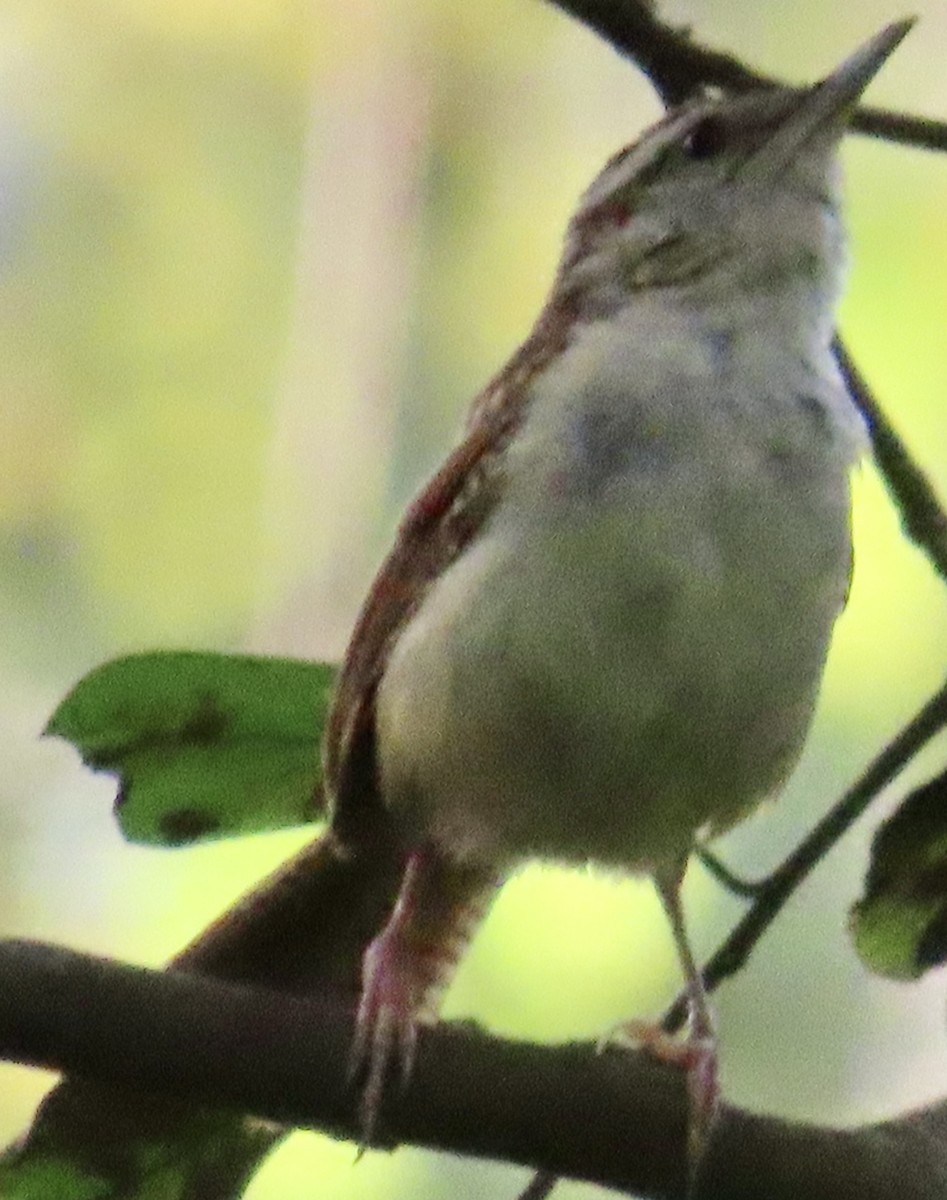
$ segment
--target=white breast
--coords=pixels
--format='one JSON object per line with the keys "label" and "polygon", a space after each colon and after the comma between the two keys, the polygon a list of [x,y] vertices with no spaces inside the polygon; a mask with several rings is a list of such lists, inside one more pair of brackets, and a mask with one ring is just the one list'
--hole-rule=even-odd
{"label": "white breast", "polygon": [[782,781],[803,743],[831,629],[845,593],[849,556],[847,472],[858,445],[859,424],[822,350],[801,356],[797,347],[776,347],[762,327],[740,320],[742,334],[698,327],[688,312],[669,315],[638,302],[626,322],[591,327],[537,384],[528,416],[510,448],[505,497],[481,534],[434,586],[395,647],[378,695],[379,761],[385,798],[415,836],[429,836],[470,857],[502,861],[536,854],[573,861],[588,858],[636,869],[686,850],[697,827],[725,823]]}

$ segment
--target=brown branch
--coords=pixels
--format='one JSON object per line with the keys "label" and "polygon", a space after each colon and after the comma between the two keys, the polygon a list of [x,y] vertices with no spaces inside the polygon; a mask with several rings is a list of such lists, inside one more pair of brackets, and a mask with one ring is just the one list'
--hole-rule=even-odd
{"label": "brown branch", "polygon": [[[115,1089],[142,1089],[173,1102],[241,1110],[280,1124],[323,1129],[339,1137],[351,1136],[355,1121],[354,1097],[345,1073],[352,1018],[348,1004],[309,1001],[245,986],[216,983],[185,972],[153,972],[34,943],[0,942],[0,1054],[22,1062],[75,1071]],[[523,1164],[543,1163],[564,1174],[644,1196],[681,1197],[687,1103],[682,1074],[642,1054],[618,1049],[599,1054],[591,1043],[543,1047],[494,1039],[471,1027],[442,1026],[424,1030],[412,1085],[389,1108],[390,1139]],[[724,1105],[697,1190],[701,1200],[751,1200],[765,1190],[768,1200],[888,1200],[932,1200],[947,1170],[947,1102],[896,1120],[853,1130],[840,1130],[758,1116]]]}

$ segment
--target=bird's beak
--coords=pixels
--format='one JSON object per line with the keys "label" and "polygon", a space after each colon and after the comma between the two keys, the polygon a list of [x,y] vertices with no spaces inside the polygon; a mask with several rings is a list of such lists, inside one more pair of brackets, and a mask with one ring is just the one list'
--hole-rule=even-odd
{"label": "bird's beak", "polygon": [[908,18],[889,25],[859,48],[824,80],[807,91],[801,92],[774,127],[772,135],[744,164],[740,174],[743,180],[760,180],[772,178],[793,161],[802,148],[824,135],[827,145],[833,144],[842,134],[849,114],[870,82],[915,23],[915,18]]}

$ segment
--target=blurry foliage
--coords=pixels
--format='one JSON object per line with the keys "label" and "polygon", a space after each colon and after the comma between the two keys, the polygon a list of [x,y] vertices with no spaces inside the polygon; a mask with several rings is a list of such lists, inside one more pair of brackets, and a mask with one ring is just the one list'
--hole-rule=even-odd
{"label": "blurry foliage", "polygon": [[[85,784],[73,759],[33,740],[81,671],[131,649],[187,645],[337,657],[360,593],[405,499],[442,453],[468,399],[525,333],[550,281],[569,207],[604,158],[658,113],[648,87],[610,52],[539,0],[1,0],[0,5],[0,668],[6,684],[0,696],[0,933],[55,937],[154,962],[293,847],[279,837],[164,856],[107,842],[110,789]],[[854,836],[805,892],[743,977],[721,995],[725,1080],[736,1101],[834,1120],[885,1110],[885,1095],[921,1099],[945,1076],[940,990],[905,1016],[913,994],[868,984],[844,938],[844,915],[865,864],[867,831]],[[673,987],[672,954],[647,888],[529,870],[508,886],[448,997],[449,1014],[475,1013],[502,1032],[551,1037],[588,1035],[634,1011],[655,1011]],[[815,737],[784,802],[732,836],[749,875],[770,863],[943,676],[945,601],[866,468],[856,490],[856,586],[833,649]],[[853,139],[846,151],[853,268],[842,330],[910,445],[947,494],[947,364],[938,327],[947,301],[944,159]],[[880,0],[853,10],[800,0],[667,0],[667,15],[770,70],[813,79],[894,12]],[[353,1172],[350,1149],[300,1137],[253,1184],[254,1197],[402,1193],[482,1194],[485,1168],[412,1153],[369,1157]],[[945,114],[947,101],[937,49],[947,38],[947,16],[936,0],[925,0],[921,23],[871,93],[879,103]],[[708,945],[733,908],[696,873],[687,895],[700,943]],[[0,1065],[0,1130],[11,1133],[27,1118],[35,1077]],[[488,1190],[512,1194],[516,1184],[498,1168]]]}
{"label": "blurry foliage", "polygon": [[[0,556],[6,560],[0,591],[20,651],[91,654],[90,640],[232,637],[247,624],[257,584],[261,450],[288,320],[313,30],[304,5],[36,3],[15,8],[18,59],[0,84],[0,123],[14,131],[12,155],[0,154],[3,194],[16,219],[0,265]],[[59,620],[65,586],[73,612],[65,629]]]}

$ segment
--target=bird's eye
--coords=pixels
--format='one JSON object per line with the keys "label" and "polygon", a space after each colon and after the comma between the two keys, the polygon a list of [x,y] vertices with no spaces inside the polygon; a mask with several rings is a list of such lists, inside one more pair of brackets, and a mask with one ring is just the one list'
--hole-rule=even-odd
{"label": "bird's eye", "polygon": [[718,117],[708,116],[699,121],[687,134],[682,144],[685,152],[690,159],[702,160],[714,157],[726,147],[727,140],[725,124]]}

